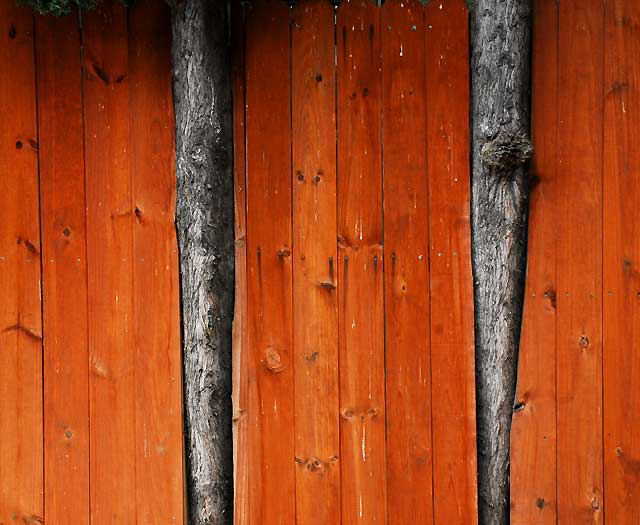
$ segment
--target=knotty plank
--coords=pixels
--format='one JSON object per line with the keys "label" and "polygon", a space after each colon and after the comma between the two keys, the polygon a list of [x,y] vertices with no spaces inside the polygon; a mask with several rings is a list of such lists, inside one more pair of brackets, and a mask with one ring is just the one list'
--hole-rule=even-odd
{"label": "knotty plank", "polygon": [[426,8],[427,132],[428,136],[429,242],[431,309],[431,360],[433,447],[434,519],[435,523],[461,523],[472,524],[477,522],[476,452],[473,285],[471,270],[469,159],[469,73],[467,9],[464,0],[450,0],[445,2],[431,2]]}
{"label": "knotty plank", "polygon": [[602,377],[602,230],[603,34],[603,1],[589,0],[582,2],[560,2],[559,9],[558,107],[562,111],[559,120],[557,195],[559,206],[556,221],[563,238],[557,247],[557,285],[557,457],[558,523],[599,523],[603,522]]}
{"label": "knotty plank", "polygon": [[129,119],[130,141],[128,148],[131,165],[134,224],[133,237],[133,301],[135,312],[133,323],[136,379],[135,383],[136,421],[136,523],[183,523],[183,461],[182,380],[180,337],[179,276],[177,246],[174,221],[176,193],[173,108],[170,49],[171,37],[168,7],[153,0],[139,0],[129,12],[129,75],[130,107]]}
{"label": "knotty plank", "polygon": [[72,523],[81,525],[89,523],[89,442],[87,272],[82,91],[78,13],[60,18],[48,16],[36,17],[37,84],[41,196],[44,323],[46,337],[44,343],[44,481],[45,515],[48,523]]}
{"label": "knotty plank", "polygon": [[250,467],[250,520],[255,524],[295,523],[294,424],[292,302],[292,203],[291,125],[290,13],[285,3],[278,0],[262,0],[254,3],[247,14],[246,61],[247,250],[248,341],[250,356],[250,427],[249,431]]}
{"label": "knotty plank", "polygon": [[556,224],[557,130],[558,116],[557,112],[558,72],[557,65],[558,43],[558,3],[554,0],[536,0],[534,6],[532,84],[532,138],[534,146],[534,156],[531,167],[528,239],[528,255],[525,298],[518,365],[518,382],[511,438],[511,524],[556,524],[556,289],[556,249],[557,235]]}
{"label": "knotty plank", "polygon": [[95,10],[83,14],[83,54],[85,146],[89,319],[90,449],[91,524],[135,523],[136,507],[135,444],[136,434],[136,380],[144,381],[144,373],[139,377],[135,368],[133,284],[133,219],[129,139],[129,90],[127,9],[115,0],[106,0]]}
{"label": "knotty plank", "polygon": [[231,10],[232,45],[232,77],[234,146],[235,256],[235,301],[234,306],[232,367],[233,371],[233,424],[234,484],[234,524],[239,525],[247,525],[249,521],[249,460],[250,454],[248,437],[249,423],[249,364],[247,318],[246,213],[246,161],[245,138],[245,73],[244,48],[245,38],[244,9],[239,2],[233,2]]}
{"label": "knotty plank", "polygon": [[17,7],[14,2],[0,2],[2,29],[0,52],[0,112],[3,116],[0,125],[0,208],[3,212],[0,227],[0,288],[2,295],[0,306],[0,423],[3,433],[0,447],[0,523],[42,519],[43,509],[42,334],[40,287],[40,236],[35,73],[33,16],[30,9]]}
{"label": "knotty plank", "polygon": [[380,10],[369,0],[353,0],[341,5],[337,12],[337,52],[338,86],[337,92],[338,134],[338,234],[339,321],[342,523],[386,523],[386,470],[383,259],[381,105],[381,51]]}
{"label": "knotty plank", "polygon": [[385,318],[386,338],[386,410],[388,482],[388,520],[390,524],[433,524],[430,330],[428,218],[426,99],[425,40],[426,27],[424,10],[418,0],[409,0],[402,5],[398,2],[387,2],[382,9],[382,106],[384,157]]}
{"label": "knotty plank", "polygon": [[640,491],[637,483],[640,463],[640,423],[636,416],[640,409],[640,361],[640,307],[640,275],[637,270],[640,259],[640,221],[638,217],[640,202],[640,151],[638,147],[640,112],[640,67],[636,61],[640,52],[640,5],[632,0],[617,0],[605,3],[604,122],[604,348],[604,458],[606,514],[607,522],[622,525],[640,523]]}
{"label": "knotty plank", "polygon": [[294,176],[293,189],[293,308],[296,486],[296,524],[341,524],[340,498],[338,354],[337,251],[336,152],[336,83],[334,58],[334,8],[325,0],[311,0],[292,10],[292,156]]}

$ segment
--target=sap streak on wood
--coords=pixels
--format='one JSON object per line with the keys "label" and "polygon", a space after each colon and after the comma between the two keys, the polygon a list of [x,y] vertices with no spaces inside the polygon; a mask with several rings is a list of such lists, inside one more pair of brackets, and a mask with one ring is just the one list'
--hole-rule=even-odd
{"label": "sap streak on wood", "polygon": [[471,10],[472,32],[472,225],[473,245],[472,250],[475,287],[477,404],[479,487],[479,514],[481,522],[489,524],[508,523],[509,437],[515,388],[517,352],[522,307],[525,260],[527,162],[532,150],[528,142],[529,114],[529,61],[531,0],[477,0]]}
{"label": "sap streak on wood", "polygon": [[232,112],[228,52],[226,3],[194,0],[182,4],[173,11],[173,47],[178,191],[177,220],[181,267],[187,456],[187,478],[190,521],[195,524],[227,523],[231,520],[232,488],[231,330],[233,314],[234,280],[233,180],[232,169]]}

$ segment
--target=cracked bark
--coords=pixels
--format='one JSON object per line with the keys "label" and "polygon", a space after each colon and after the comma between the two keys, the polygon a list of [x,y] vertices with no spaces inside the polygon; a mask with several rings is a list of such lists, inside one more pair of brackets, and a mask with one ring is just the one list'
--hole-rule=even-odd
{"label": "cracked bark", "polygon": [[470,10],[472,61],[471,65],[472,175],[472,254],[475,291],[479,517],[480,524],[503,525],[509,523],[509,450],[511,423],[516,383],[517,359],[522,311],[526,262],[526,237],[528,160],[532,152],[529,140],[530,114],[530,68],[531,0],[474,0]]}
{"label": "cracked bark", "polygon": [[173,6],[172,28],[173,32],[174,95],[176,126],[177,211],[177,229],[180,253],[182,308],[188,519],[192,525],[226,524],[232,522],[233,463],[232,446],[231,359],[231,339],[234,293],[234,204],[232,162],[232,113],[227,2],[203,0],[189,0]]}

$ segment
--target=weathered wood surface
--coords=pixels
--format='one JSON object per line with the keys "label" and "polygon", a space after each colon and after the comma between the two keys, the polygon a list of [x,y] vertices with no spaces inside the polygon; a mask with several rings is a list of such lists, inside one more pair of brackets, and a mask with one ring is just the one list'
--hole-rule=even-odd
{"label": "weathered wood surface", "polygon": [[234,310],[234,199],[232,162],[233,148],[231,83],[226,3],[196,0],[181,3],[174,9],[172,20],[173,30],[174,98],[176,113],[176,160],[178,187],[177,229],[180,248],[180,255],[185,391],[185,416],[188,454],[186,460],[189,517],[192,523],[212,524],[227,523],[231,518],[233,498],[232,472],[233,468],[232,435],[231,372],[232,360],[230,351]]}
{"label": "weathered wood surface", "polygon": [[509,507],[509,452],[512,409],[515,396],[517,357],[522,311],[525,265],[528,157],[532,154],[528,139],[529,125],[529,68],[531,0],[478,0],[471,5],[471,51],[472,191],[472,242],[475,301],[479,506],[479,517],[481,523],[501,525],[508,523]]}

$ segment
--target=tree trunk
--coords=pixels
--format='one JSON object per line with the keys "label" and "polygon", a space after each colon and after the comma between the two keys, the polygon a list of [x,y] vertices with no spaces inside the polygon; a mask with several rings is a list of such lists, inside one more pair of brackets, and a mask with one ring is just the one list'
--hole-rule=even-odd
{"label": "tree trunk", "polygon": [[501,525],[509,523],[509,451],[511,422],[516,385],[517,357],[522,311],[525,274],[528,160],[533,152],[529,140],[530,114],[530,68],[531,0],[476,0],[471,7],[472,88],[472,254],[475,286],[477,413],[479,486],[479,520],[481,524]]}
{"label": "tree trunk", "polygon": [[234,294],[234,203],[232,165],[232,112],[227,5],[224,1],[188,0],[173,8],[174,98],[176,123],[177,223],[181,269],[188,511],[189,523],[195,525],[232,523],[232,471],[231,337]]}

